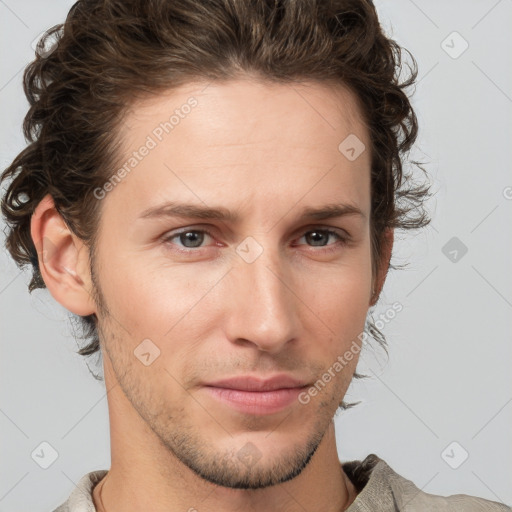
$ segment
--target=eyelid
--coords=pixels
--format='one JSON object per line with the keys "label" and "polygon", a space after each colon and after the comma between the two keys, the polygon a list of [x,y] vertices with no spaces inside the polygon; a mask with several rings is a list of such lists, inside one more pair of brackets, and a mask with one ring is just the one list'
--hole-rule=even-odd
{"label": "eyelid", "polygon": [[335,234],[341,237],[347,238],[352,237],[345,229],[330,225],[325,225],[317,224],[315,225],[311,225],[300,228],[299,233],[302,233],[301,237],[308,232],[316,230],[330,232]]}

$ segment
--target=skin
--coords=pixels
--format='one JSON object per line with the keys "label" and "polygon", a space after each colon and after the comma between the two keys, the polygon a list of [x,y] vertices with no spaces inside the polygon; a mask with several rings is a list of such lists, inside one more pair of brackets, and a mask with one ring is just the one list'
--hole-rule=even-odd
{"label": "skin", "polygon": [[[345,510],[356,498],[356,490],[342,470],[337,453],[333,417],[348,388],[358,361],[358,352],[307,405],[296,401],[277,413],[264,415],[241,413],[209,396],[202,384],[231,376],[251,375],[263,378],[282,372],[313,385],[363,332],[367,311],[384,284],[393,242],[393,230],[387,231],[379,275],[372,275],[370,243],[370,150],[350,162],[337,147],[350,134],[355,134],[369,149],[370,141],[352,92],[324,84],[280,85],[241,78],[219,84],[192,83],[133,105],[120,128],[120,166],[172,112],[193,96],[199,103],[136,167],[102,199],[102,213],[92,275],[88,248],[68,228],[55,209],[50,195],[42,200],[32,218],[32,235],[37,247],[52,246],[40,259],[40,268],[47,287],[58,302],[75,314],[98,316],[111,434],[111,469],[92,495],[99,511],[99,489],[104,510],[112,512],[187,510],[252,511]],[[226,208],[239,214],[238,222],[176,217],[140,219],[142,211],[170,200]],[[317,221],[298,219],[303,208],[323,206],[330,203],[350,203],[364,213]],[[145,338],[159,348],[160,355],[147,367],[133,353]],[[249,264],[236,250],[248,236],[257,241],[263,252]],[[180,227],[196,233],[195,242],[174,235]],[[251,464],[237,456],[249,447],[257,455]],[[330,228],[349,238],[346,245],[322,230]],[[197,233],[196,229],[209,229],[211,235]]]}

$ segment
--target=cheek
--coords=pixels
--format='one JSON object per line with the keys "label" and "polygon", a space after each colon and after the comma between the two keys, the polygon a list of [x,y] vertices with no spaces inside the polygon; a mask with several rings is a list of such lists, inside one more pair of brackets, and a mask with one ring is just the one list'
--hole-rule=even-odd
{"label": "cheek", "polygon": [[[312,358],[321,358],[328,365],[352,346],[354,341],[360,346],[369,307],[371,280],[371,261],[368,253],[362,251],[351,263],[311,274],[301,283],[300,294],[307,306],[302,317],[303,325],[307,332],[303,335],[309,339],[315,340],[315,345],[307,348]],[[347,370],[355,368],[357,361],[357,356],[347,363]]]}
{"label": "cheek", "polygon": [[148,337],[163,338],[173,326],[181,329],[192,317],[197,318],[197,314],[204,314],[209,309],[207,295],[227,270],[216,265],[213,269],[211,264],[207,267],[198,263],[169,265],[163,259],[156,264],[143,257],[134,256],[130,258],[117,258],[118,264],[111,268],[104,266],[105,271],[101,278],[102,290],[112,314],[134,337]]}
{"label": "cheek", "polygon": [[[223,283],[222,278],[228,271],[231,263],[210,261],[170,264],[164,257],[150,258],[143,254],[124,253],[120,250],[102,265],[101,286],[107,303],[115,319],[137,338],[154,337],[161,340],[170,330],[177,332],[187,328],[191,338],[201,330],[201,324],[208,325],[217,318],[223,318],[219,303],[233,308],[234,289],[227,284],[231,282],[229,275]],[[295,302],[300,312],[302,327],[310,338],[332,338],[350,342],[363,328],[369,304],[371,280],[371,264],[369,244],[362,244],[357,249],[353,249],[337,262],[305,261],[301,263],[292,260],[284,276],[287,285],[298,298]]]}
{"label": "cheek", "polygon": [[371,261],[368,249],[353,252],[347,259],[338,264],[326,266],[307,273],[301,278],[300,286],[301,294],[305,301],[309,302],[314,310],[323,314],[322,318],[329,319],[333,326],[350,325],[364,319],[368,310],[371,290]]}
{"label": "cheek", "polygon": [[346,278],[340,280],[326,296],[324,303],[323,308],[332,324],[334,332],[346,332],[364,323],[368,309],[370,283],[370,279],[359,279],[355,276],[346,276]]}

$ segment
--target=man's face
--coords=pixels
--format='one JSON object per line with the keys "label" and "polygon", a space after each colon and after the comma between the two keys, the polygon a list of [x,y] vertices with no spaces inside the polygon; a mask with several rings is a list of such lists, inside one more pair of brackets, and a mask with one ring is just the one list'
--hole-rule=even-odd
{"label": "man's face", "polygon": [[[314,453],[346,392],[357,364],[358,352],[339,369],[335,362],[360,339],[371,297],[370,196],[370,152],[366,149],[357,158],[341,144],[352,133],[369,148],[369,140],[350,92],[321,85],[273,85],[240,80],[216,84],[189,85],[132,107],[121,129],[120,167],[138,152],[126,169],[131,169],[104,197],[95,265],[96,284],[110,315],[97,314],[105,361],[137,415],[116,419],[127,430],[134,416],[141,418],[166,449],[202,477],[222,486],[255,488],[285,481],[301,471]],[[305,386],[302,390],[265,392],[231,391],[210,385],[226,378],[251,376],[262,380],[285,374]],[[221,208],[236,215],[237,220],[147,214],[169,203],[193,205],[202,208]],[[351,205],[363,213],[323,219],[301,218],[305,209],[319,209],[332,205]],[[318,380],[325,384],[307,399],[298,400]],[[171,128],[160,126],[178,109]]]}

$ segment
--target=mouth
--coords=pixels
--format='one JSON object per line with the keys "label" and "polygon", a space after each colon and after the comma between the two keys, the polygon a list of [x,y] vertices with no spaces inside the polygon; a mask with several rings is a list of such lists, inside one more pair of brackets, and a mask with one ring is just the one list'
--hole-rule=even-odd
{"label": "mouth", "polygon": [[281,375],[266,379],[261,379],[254,377],[237,377],[206,384],[202,387],[210,397],[218,402],[239,412],[247,414],[260,415],[274,414],[290,407],[293,403],[298,401],[299,394],[309,387],[309,384],[304,384],[304,382],[285,375]]}

